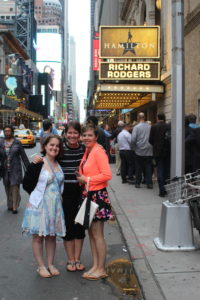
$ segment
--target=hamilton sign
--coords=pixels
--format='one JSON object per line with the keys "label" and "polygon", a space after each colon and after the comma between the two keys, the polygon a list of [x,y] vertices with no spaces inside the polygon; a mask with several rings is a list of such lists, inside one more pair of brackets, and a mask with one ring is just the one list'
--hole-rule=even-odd
{"label": "hamilton sign", "polygon": [[160,48],[159,44],[160,36],[160,30],[159,26],[100,26],[100,57],[103,58],[160,58]]}
{"label": "hamilton sign", "polygon": [[150,62],[144,61],[146,62],[135,62],[131,63],[127,62],[116,62],[112,63],[106,62],[101,62],[100,67],[99,79],[102,80],[160,80],[160,63],[158,62]]}

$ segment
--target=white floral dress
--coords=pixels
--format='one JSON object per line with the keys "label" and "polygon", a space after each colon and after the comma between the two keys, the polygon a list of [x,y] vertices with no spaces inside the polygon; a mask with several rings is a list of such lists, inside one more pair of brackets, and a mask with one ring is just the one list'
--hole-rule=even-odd
{"label": "white floral dress", "polygon": [[[43,199],[37,208],[30,203],[28,203],[26,208],[24,214],[22,225],[22,231],[31,234],[36,234],[40,236],[48,236],[46,235],[55,236],[66,236],[66,230],[62,205],[61,198],[61,194],[59,184],[60,186],[64,178],[63,171],[59,170],[54,175],[48,171],[48,179],[46,188]],[[55,176],[58,178],[56,180]]]}

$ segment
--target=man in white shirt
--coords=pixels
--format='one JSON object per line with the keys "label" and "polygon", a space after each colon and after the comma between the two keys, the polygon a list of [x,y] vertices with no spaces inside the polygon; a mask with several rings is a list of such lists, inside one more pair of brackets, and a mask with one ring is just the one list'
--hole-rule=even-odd
{"label": "man in white shirt", "polygon": [[[134,161],[133,152],[131,148],[131,132],[130,134],[131,129],[131,125],[129,124],[125,124],[122,131],[119,134],[117,138],[120,153],[121,163],[121,173],[122,183],[127,183],[125,182],[134,183],[133,177],[134,165]],[[126,179],[126,178],[128,174],[128,179]]]}

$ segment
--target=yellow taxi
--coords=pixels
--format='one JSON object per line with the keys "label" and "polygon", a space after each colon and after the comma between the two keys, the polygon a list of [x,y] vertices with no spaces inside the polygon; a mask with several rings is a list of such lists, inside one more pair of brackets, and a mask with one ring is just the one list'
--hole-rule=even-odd
{"label": "yellow taxi", "polygon": [[16,138],[20,141],[23,146],[27,146],[34,147],[36,144],[36,137],[30,129],[16,129],[15,128],[14,133],[15,138]]}

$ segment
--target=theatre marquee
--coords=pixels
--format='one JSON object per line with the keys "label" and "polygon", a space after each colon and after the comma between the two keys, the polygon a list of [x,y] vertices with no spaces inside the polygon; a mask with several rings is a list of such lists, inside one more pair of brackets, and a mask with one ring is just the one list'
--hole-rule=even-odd
{"label": "theatre marquee", "polygon": [[147,62],[136,62],[132,63],[128,62],[101,62],[100,67],[99,79],[102,80],[149,80],[160,80],[160,63],[158,62],[149,62],[145,61]]}
{"label": "theatre marquee", "polygon": [[159,26],[100,26],[100,57],[103,58],[160,58],[160,30]]}

